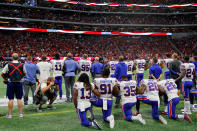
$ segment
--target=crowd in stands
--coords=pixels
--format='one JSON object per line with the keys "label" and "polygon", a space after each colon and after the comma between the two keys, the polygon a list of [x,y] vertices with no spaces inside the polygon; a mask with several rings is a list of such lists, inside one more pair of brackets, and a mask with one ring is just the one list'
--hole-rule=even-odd
{"label": "crowd in stands", "polygon": [[61,54],[61,56],[66,56],[67,53],[70,52],[74,54],[74,56],[81,56],[85,53],[93,57],[97,56],[106,58],[111,59],[116,59],[122,54],[130,58],[134,58],[137,56],[150,57],[156,54],[162,57],[167,53],[171,53],[177,51],[171,46],[170,41],[183,53],[188,55],[197,54],[197,53],[193,48],[197,42],[197,36],[192,36],[183,38],[173,39],[171,37],[161,36],[108,36],[86,35],[70,35],[49,33],[25,32],[17,32],[11,33],[8,31],[1,31],[0,35],[1,43],[0,48],[1,48],[0,52],[0,56],[11,56],[12,53],[15,52],[19,53],[21,56],[25,56],[29,54],[33,56],[41,56],[44,52],[48,56],[53,56],[57,52]]}
{"label": "crowd in stands", "polygon": [[77,22],[87,23],[106,24],[163,24],[167,25],[186,24],[197,24],[197,18],[195,14],[187,15],[120,15],[114,14],[115,15],[108,14],[110,15],[98,14],[91,14],[77,13],[69,12],[57,11],[43,10],[41,11],[37,9],[29,9],[25,8],[21,9],[15,9],[15,10],[4,7],[0,13],[0,16],[8,17],[21,18],[39,19],[46,20],[62,21]]}

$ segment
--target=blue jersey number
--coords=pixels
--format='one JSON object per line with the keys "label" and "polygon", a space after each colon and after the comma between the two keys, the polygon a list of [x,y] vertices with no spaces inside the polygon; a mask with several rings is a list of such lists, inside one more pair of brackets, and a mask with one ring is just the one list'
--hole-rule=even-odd
{"label": "blue jersey number", "polygon": [[[91,95],[91,90],[82,88],[81,91],[81,99],[90,99]],[[88,91],[88,95],[86,96],[84,95],[85,89],[87,93]]]}
{"label": "blue jersey number", "polygon": [[61,71],[62,69],[61,65],[58,64],[58,66],[56,63],[55,68],[56,71]]}
{"label": "blue jersey number", "polygon": [[150,82],[148,83],[149,91],[158,91],[157,83]]}
{"label": "blue jersey number", "polygon": [[126,94],[123,95],[126,96],[135,96],[135,86],[131,86],[129,87],[124,87],[124,90],[126,90]]}
{"label": "blue jersey number", "polygon": [[111,94],[112,93],[111,88],[111,84],[106,84],[108,85],[104,84],[101,84],[100,86],[101,94]]}

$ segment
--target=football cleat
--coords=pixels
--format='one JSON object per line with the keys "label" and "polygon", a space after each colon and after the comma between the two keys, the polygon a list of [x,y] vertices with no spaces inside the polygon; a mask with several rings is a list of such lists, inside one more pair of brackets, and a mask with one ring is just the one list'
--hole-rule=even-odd
{"label": "football cleat", "polygon": [[38,107],[36,110],[38,111],[36,112],[42,112],[42,109]]}
{"label": "football cleat", "polygon": [[160,115],[159,114],[159,119],[162,123],[163,124],[167,125],[167,121],[164,119],[166,118],[164,118]]}
{"label": "football cleat", "polygon": [[114,116],[112,115],[110,116],[109,117],[110,128],[114,128],[115,123],[114,118]]}
{"label": "football cleat", "polygon": [[24,116],[23,112],[22,114],[19,114],[20,119],[21,118],[25,117]]}
{"label": "football cleat", "polygon": [[53,110],[57,108],[51,105],[49,105],[48,104],[47,109]]}
{"label": "football cleat", "polygon": [[102,130],[103,129],[101,125],[95,120],[93,122],[93,126],[99,129],[100,130]]}
{"label": "football cleat", "polygon": [[141,114],[138,114],[137,116],[140,123],[142,123],[144,126],[146,123],[144,119],[143,119]]}
{"label": "football cleat", "polygon": [[184,119],[188,121],[190,124],[192,122],[191,118],[186,114],[184,115]]}
{"label": "football cleat", "polygon": [[12,115],[8,114],[7,113],[6,118],[11,119],[12,117]]}

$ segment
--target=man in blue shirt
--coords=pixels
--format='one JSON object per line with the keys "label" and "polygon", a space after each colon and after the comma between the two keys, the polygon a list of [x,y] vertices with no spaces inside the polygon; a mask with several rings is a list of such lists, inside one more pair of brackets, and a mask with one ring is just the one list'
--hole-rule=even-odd
{"label": "man in blue shirt", "polygon": [[34,93],[36,89],[36,74],[40,74],[40,71],[37,65],[33,63],[32,62],[32,58],[31,56],[27,56],[27,61],[24,65],[25,71],[26,69],[26,74],[24,78],[24,89],[23,87],[24,93],[24,105],[28,105],[28,97],[30,87],[32,91],[33,103],[34,105],[35,101]]}
{"label": "man in blue shirt", "polygon": [[154,79],[158,81],[161,79],[162,75],[162,71],[161,67],[156,63],[158,62],[157,58],[154,58],[153,61],[153,65],[150,67],[149,72],[149,77],[152,79]]}
{"label": "man in blue shirt", "polygon": [[[67,58],[64,62],[63,72],[64,72],[65,85],[66,91],[67,102],[72,102],[73,98],[73,87],[75,82],[75,78],[76,72],[80,72],[80,67],[77,62],[72,59],[73,55],[70,53],[67,54]],[[70,89],[71,91],[72,98],[70,100]]]}
{"label": "man in blue shirt", "polygon": [[121,56],[119,58],[119,62],[116,66],[115,68],[115,72],[114,75],[117,80],[120,81],[122,76],[125,75],[123,76],[127,76],[127,65],[123,62],[124,58],[125,57]]}
{"label": "man in blue shirt", "polygon": [[[120,63],[116,64],[115,68],[115,72],[114,75],[117,80],[120,81],[122,76],[127,76],[127,65],[122,61],[124,61],[124,57],[122,56],[119,57],[119,62]],[[120,104],[121,95],[120,94],[116,97],[116,101],[115,104],[116,102],[115,108],[119,108]]]}
{"label": "man in blue shirt", "polygon": [[99,57],[95,57],[95,63],[92,64],[91,71],[90,71],[92,75],[93,79],[96,78],[102,77],[101,76],[103,68],[103,66],[99,61]]}

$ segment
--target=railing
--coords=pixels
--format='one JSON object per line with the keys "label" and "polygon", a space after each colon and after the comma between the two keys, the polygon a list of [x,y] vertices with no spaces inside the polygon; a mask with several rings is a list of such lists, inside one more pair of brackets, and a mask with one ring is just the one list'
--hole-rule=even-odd
{"label": "railing", "polygon": [[111,26],[115,27],[113,26],[129,27],[196,27],[197,25],[197,24],[179,24],[171,25],[155,24],[108,24],[92,23],[76,22],[62,21],[48,20],[38,19],[22,18],[6,17],[0,16],[0,19],[17,20],[16,21],[24,22],[22,21],[27,22],[46,22],[51,23],[66,24],[80,25],[93,26]]}

